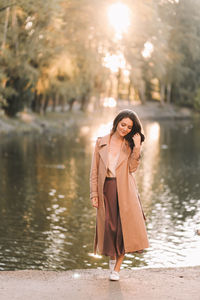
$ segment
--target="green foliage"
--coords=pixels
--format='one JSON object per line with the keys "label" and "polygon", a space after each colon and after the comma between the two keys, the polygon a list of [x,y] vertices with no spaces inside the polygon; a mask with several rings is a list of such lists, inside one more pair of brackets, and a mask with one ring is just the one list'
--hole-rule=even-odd
{"label": "green foliage", "polygon": [[[42,73],[42,68],[47,66],[49,64],[49,60],[53,54],[51,47],[53,43],[53,38],[50,30],[47,30],[50,25],[51,18],[54,14],[54,7],[45,2],[37,1],[29,1],[21,0],[17,2],[10,1],[11,6],[6,8],[2,13],[4,21],[1,24],[1,28],[4,34],[0,42],[1,47],[0,62],[2,72],[1,97],[1,103],[3,100],[3,107],[8,115],[13,116],[25,106],[29,107],[32,100],[37,83]],[[56,1],[51,1],[51,4],[56,3]]]}
{"label": "green foliage", "polygon": [[[125,56],[130,68],[130,77],[131,83],[137,94],[143,102],[150,100],[156,92],[160,91],[160,100],[174,103],[199,109],[200,63],[199,55],[200,51],[200,0],[162,1],[153,0],[147,1],[137,1],[125,0],[131,11],[131,25],[129,30],[119,42],[114,39],[114,31],[107,21],[106,10],[113,1],[97,0],[64,0],[51,0],[47,1],[35,0],[2,0],[0,4],[0,72],[0,105],[8,115],[13,116],[25,107],[31,108],[39,112],[45,111],[49,103],[56,105],[61,105],[63,109],[67,104],[70,110],[75,100],[80,104],[80,108],[85,110],[92,96],[99,98],[101,94],[106,92],[106,84],[112,72],[103,66],[102,61],[107,52],[115,54],[120,52]],[[142,54],[146,42],[153,43],[153,52],[147,57]]]}
{"label": "green foliage", "polygon": [[[125,46],[127,46],[125,54],[131,66],[131,74],[133,84],[146,95],[150,92],[150,87],[154,93],[153,85],[151,86],[152,80],[158,79],[161,95],[160,97],[162,102],[166,101],[185,106],[195,107],[194,102],[195,93],[200,84],[200,63],[199,59],[200,45],[200,4],[198,0],[164,1],[148,1],[134,2],[132,5],[132,10],[134,13],[134,21],[130,34],[127,38]],[[146,58],[141,55],[146,41],[152,43],[154,48],[152,54]]]}

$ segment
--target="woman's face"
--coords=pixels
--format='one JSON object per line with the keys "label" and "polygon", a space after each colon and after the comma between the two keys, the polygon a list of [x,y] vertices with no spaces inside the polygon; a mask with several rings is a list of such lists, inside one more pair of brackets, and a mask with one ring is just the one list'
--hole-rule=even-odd
{"label": "woman's face", "polygon": [[122,137],[125,137],[132,129],[133,125],[133,121],[131,119],[127,118],[123,118],[118,124],[116,130],[118,134]]}

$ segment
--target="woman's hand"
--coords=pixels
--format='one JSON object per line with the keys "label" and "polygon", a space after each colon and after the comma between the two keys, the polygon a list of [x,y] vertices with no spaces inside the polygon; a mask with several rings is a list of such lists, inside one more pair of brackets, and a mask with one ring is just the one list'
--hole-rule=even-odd
{"label": "woman's hand", "polygon": [[92,203],[93,207],[98,208],[98,197],[93,197],[92,199]]}
{"label": "woman's hand", "polygon": [[132,138],[134,142],[136,148],[140,147],[141,143],[141,137],[139,133],[138,133],[134,134],[134,136]]}

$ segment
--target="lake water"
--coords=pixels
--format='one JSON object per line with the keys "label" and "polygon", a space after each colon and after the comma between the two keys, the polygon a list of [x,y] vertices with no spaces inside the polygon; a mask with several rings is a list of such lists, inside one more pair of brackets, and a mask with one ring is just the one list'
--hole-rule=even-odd
{"label": "lake water", "polygon": [[[96,210],[91,206],[89,198],[89,172],[93,147],[95,139],[98,135],[107,131],[110,124],[102,124],[89,127],[75,128],[72,135],[65,134],[59,135],[51,134],[2,137],[0,143],[0,164],[1,170],[0,177],[0,270],[34,269],[47,270],[63,270],[84,268],[108,268],[108,258],[93,255],[93,242]],[[144,253],[135,255],[127,254],[122,265],[123,268],[148,267],[167,267],[200,265],[200,236],[196,234],[196,230],[200,228],[200,127],[198,122],[184,121],[164,121],[160,122],[143,122],[146,138],[143,148],[142,160],[136,176],[139,191],[147,219],[147,227],[150,246]]]}

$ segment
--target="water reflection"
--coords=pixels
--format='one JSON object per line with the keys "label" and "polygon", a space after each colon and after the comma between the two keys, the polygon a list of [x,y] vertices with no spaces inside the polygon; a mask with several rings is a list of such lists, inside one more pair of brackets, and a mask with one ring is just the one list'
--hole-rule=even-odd
{"label": "water reflection", "polygon": [[[26,136],[1,139],[0,150],[1,177],[0,184],[0,270],[27,269],[44,269],[61,270],[79,268],[108,268],[108,260],[101,256],[94,256],[92,252],[96,211],[92,208],[89,198],[89,186],[88,182],[93,143],[99,134],[97,125],[90,130],[84,129],[74,131],[74,137],[49,135],[45,136]],[[190,265],[200,265],[199,251],[200,247],[200,238],[195,232],[200,226],[200,190],[199,181],[200,159],[200,141],[199,124],[192,124],[188,121],[175,122],[151,122],[144,123],[146,141],[144,145],[142,162],[137,174],[137,180],[141,198],[147,215],[147,225],[150,242],[150,248],[142,254],[127,254],[122,266],[124,268],[147,267],[162,267]],[[111,125],[109,122],[101,127],[108,131]]]}
{"label": "water reflection", "polygon": [[154,178],[157,171],[157,167],[159,159],[160,151],[160,127],[159,123],[155,122],[145,124],[145,134],[146,138],[143,151],[142,152],[142,158],[143,156],[142,162],[142,166],[137,173],[137,181],[139,184],[139,190],[142,191],[141,196],[142,199],[145,199],[145,207],[146,212],[151,211],[151,202],[153,190],[152,185],[153,187]]}
{"label": "water reflection", "polygon": [[[195,227],[198,227],[199,223],[197,216],[199,213],[199,193],[198,182],[199,167],[196,166],[197,161],[199,161],[199,155],[191,142],[190,147],[186,147],[184,141],[189,140],[196,130],[192,130],[192,127],[186,123],[172,122],[172,124],[166,123],[162,124],[160,135],[160,141],[159,145],[161,150],[154,169],[154,177],[151,198],[152,209],[148,217],[148,228],[151,233],[151,258],[147,252],[145,256],[146,259],[152,258],[152,262],[157,266],[192,265],[200,264],[200,259],[198,254],[200,247],[199,239],[195,235]],[[191,177],[193,173],[197,175],[191,183]],[[184,131],[185,126],[191,130]],[[197,188],[195,191],[194,187],[197,183]],[[163,144],[168,147],[162,147]]]}

